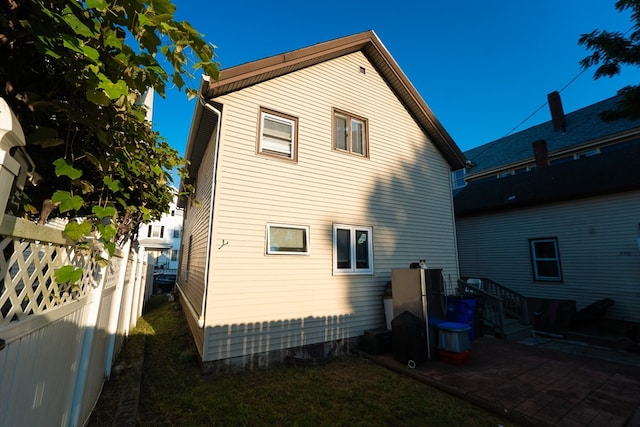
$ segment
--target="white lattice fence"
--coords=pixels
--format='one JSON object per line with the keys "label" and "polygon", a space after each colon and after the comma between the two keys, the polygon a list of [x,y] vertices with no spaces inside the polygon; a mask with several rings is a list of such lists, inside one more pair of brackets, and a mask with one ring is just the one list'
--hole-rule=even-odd
{"label": "white lattice fence", "polygon": [[[10,237],[4,237],[0,242],[0,277],[2,277],[2,288],[0,294],[0,312],[3,316],[0,320],[0,326],[13,321],[21,320],[30,315],[39,314],[79,298],[87,293],[87,287],[92,284],[95,264],[85,251],[78,251],[69,246],[17,240]],[[84,272],[82,280],[79,284],[72,285],[68,284],[59,285],[55,280],[54,273],[56,269],[69,264],[82,268]]]}
{"label": "white lattice fence", "polygon": [[[110,372],[110,366],[129,327],[144,302],[131,296],[146,294],[144,281],[136,276],[138,258],[134,251],[129,255],[129,243],[107,265],[86,249],[77,248],[65,239],[60,231],[5,215],[0,221],[0,340],[6,347],[0,346],[0,425],[64,425],[75,426],[85,424],[98,397],[103,382]],[[82,280],[75,284],[57,284],[54,272],[63,265],[72,265],[83,270]]]}

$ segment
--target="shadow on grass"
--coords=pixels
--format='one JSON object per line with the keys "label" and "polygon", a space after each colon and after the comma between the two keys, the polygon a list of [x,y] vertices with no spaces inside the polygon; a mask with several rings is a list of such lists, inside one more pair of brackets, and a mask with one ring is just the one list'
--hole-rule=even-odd
{"label": "shadow on grass", "polygon": [[[213,377],[202,376],[200,372],[199,357],[182,312],[176,303],[167,302],[166,297],[154,296],[148,305],[145,314],[129,337],[116,365],[125,364],[140,351],[139,342],[144,343],[144,363],[136,425],[206,426],[221,425],[319,425],[377,425],[484,426],[513,425],[484,410],[418,382],[393,372],[355,355],[338,358],[325,366],[305,367],[280,366]],[[114,378],[107,383],[89,426],[111,425],[117,404],[125,374]]]}

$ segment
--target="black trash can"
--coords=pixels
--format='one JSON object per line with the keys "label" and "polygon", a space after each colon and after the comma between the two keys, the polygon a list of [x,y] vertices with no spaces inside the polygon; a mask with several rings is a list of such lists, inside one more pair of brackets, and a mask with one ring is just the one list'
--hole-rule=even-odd
{"label": "black trash can", "polygon": [[403,312],[392,320],[392,337],[391,341],[394,358],[399,362],[408,364],[410,367],[414,367],[423,362],[427,359],[427,340],[425,326],[423,322],[417,317],[408,311]]}

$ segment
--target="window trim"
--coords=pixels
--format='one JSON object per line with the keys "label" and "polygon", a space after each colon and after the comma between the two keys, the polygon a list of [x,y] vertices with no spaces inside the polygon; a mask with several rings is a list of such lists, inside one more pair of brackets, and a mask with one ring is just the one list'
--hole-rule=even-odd
{"label": "window trim", "polygon": [[[360,226],[344,224],[333,224],[332,240],[333,252],[333,275],[373,275],[374,273],[373,233],[373,227],[367,226]],[[347,269],[343,268],[338,268],[338,264],[337,231],[340,229],[345,229],[350,231],[350,251],[351,267]],[[356,257],[355,233],[358,231],[366,231],[369,237],[367,242],[369,267],[365,269],[363,268],[359,268],[355,265]]]}
{"label": "window trim", "polygon": [[[306,226],[286,224],[274,223],[267,223],[266,226],[266,255],[310,255],[310,227]],[[272,227],[295,229],[296,230],[303,230],[304,234],[305,246],[305,251],[287,251],[273,250],[271,247],[271,235],[270,231]]]}
{"label": "window trim", "polygon": [[[258,131],[256,143],[256,154],[273,158],[294,162],[298,162],[298,118],[290,115],[273,110],[264,107],[260,107],[258,117]],[[287,156],[283,153],[280,155],[269,152],[265,152],[262,147],[263,143],[263,136],[264,118],[269,116],[279,121],[290,122],[293,128],[292,131],[292,151],[291,155]]]}
{"label": "window trim", "polygon": [[[338,152],[345,153],[365,158],[370,158],[369,137],[369,131],[368,119],[345,111],[337,108],[333,108],[332,113],[332,149]],[[364,126],[363,154],[353,151],[352,146],[351,126],[351,122],[353,119],[362,122]],[[346,150],[337,147],[336,132],[336,116],[346,117],[347,121],[348,136],[347,141],[348,146]]]}
{"label": "window trim", "polygon": [[460,168],[462,169],[453,170],[451,173],[451,179],[452,189],[454,190],[465,187],[467,184],[465,179],[466,173],[467,168]]}
{"label": "window trim", "polygon": [[[549,282],[557,282],[555,283],[563,282],[563,277],[559,250],[559,246],[557,237],[548,237],[546,238],[533,238],[529,239],[529,250],[532,267],[532,273],[534,281]],[[553,261],[556,263],[558,271],[558,276],[543,276],[538,273],[537,261]],[[543,243],[546,242],[552,242],[555,250],[555,258],[550,258],[538,257],[535,251],[535,243]]]}

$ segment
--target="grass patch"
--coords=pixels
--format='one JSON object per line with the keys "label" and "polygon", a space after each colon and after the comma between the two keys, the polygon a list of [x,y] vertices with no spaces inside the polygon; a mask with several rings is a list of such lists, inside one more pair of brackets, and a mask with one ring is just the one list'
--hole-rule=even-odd
{"label": "grass patch", "polygon": [[[508,426],[513,424],[467,402],[404,376],[390,371],[366,359],[354,355],[338,358],[323,366],[305,367],[278,366],[265,369],[207,377],[200,375],[199,358],[181,310],[176,310],[173,303],[167,302],[165,297],[154,296],[144,316],[130,336],[121,356],[126,360],[128,352],[134,350],[132,342],[142,338],[142,343],[146,340],[140,401],[137,425],[198,426],[252,426],[259,425],[282,426],[390,426],[452,426]],[[90,424],[94,426],[109,425],[106,414],[115,414],[111,387],[117,384],[117,378],[107,383],[100,401]]]}

